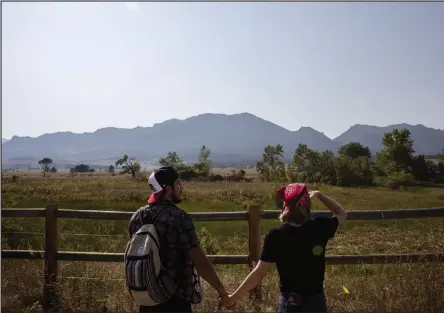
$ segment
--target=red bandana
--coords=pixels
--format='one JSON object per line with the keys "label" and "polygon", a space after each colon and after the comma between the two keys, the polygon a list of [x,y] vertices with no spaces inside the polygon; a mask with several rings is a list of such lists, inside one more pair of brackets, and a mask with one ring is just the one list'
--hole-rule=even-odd
{"label": "red bandana", "polygon": [[276,195],[282,199],[284,200],[282,211],[285,207],[287,201],[295,197],[300,197],[298,201],[297,200],[297,205],[305,207],[308,207],[311,201],[306,185],[302,183],[291,183],[293,184],[289,184],[282,187],[276,191]]}

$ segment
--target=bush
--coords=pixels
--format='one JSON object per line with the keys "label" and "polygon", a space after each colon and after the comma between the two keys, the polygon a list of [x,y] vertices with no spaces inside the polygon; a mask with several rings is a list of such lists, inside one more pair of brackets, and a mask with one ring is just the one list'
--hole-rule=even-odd
{"label": "bush", "polygon": [[204,227],[202,227],[199,235],[202,248],[207,255],[215,255],[219,252],[219,248],[217,242],[217,241],[209,231]]}
{"label": "bush", "polygon": [[298,181],[298,174],[296,166],[293,164],[289,164],[287,168],[286,175],[286,177],[288,181],[293,183]]}
{"label": "bush", "polygon": [[386,186],[394,190],[403,189],[406,187],[413,185],[415,182],[413,175],[407,173],[401,172],[397,172],[390,174],[387,178],[386,182]]}
{"label": "bush", "polygon": [[187,166],[183,166],[185,167],[178,168],[177,172],[181,180],[189,180],[200,177],[199,176],[199,175],[195,170],[193,167]]}
{"label": "bush", "polygon": [[236,170],[232,170],[230,175],[228,175],[225,177],[227,181],[236,181],[234,182],[246,181],[245,176],[246,173],[244,169],[241,169],[237,171]]}
{"label": "bush", "polygon": [[[138,182],[148,182],[148,177],[145,173],[141,173],[139,172],[137,173],[136,174],[136,175],[134,179]],[[110,174],[114,176],[115,176],[115,173]]]}
{"label": "bush", "polygon": [[218,181],[222,181],[223,180],[223,176],[219,174],[210,174],[210,176],[208,178],[210,182]]}
{"label": "bush", "polygon": [[335,159],[336,181],[336,185],[344,187],[361,186],[367,186],[373,184],[373,175],[368,159],[364,157],[356,158],[354,159],[347,156],[343,156]]}

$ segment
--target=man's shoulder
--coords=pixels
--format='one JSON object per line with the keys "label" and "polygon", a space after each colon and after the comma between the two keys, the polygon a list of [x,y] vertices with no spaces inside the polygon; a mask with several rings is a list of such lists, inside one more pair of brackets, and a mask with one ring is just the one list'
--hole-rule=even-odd
{"label": "man's shoulder", "polygon": [[129,232],[131,238],[143,225],[146,221],[146,213],[147,205],[136,210],[131,217],[129,221]]}
{"label": "man's shoulder", "polygon": [[164,210],[175,212],[177,207],[164,204],[148,204],[141,207],[134,212],[130,219],[130,223],[135,223],[135,224],[152,222],[156,217],[162,213],[165,213]]}
{"label": "man's shoulder", "polygon": [[136,222],[140,220],[140,219],[144,214],[148,206],[145,206],[141,207],[134,212],[130,219],[130,222]]}
{"label": "man's shoulder", "polygon": [[164,223],[172,222],[176,220],[190,219],[190,218],[189,214],[182,209],[171,203],[160,203],[155,205],[150,208],[154,214],[159,216],[158,219],[159,222]]}

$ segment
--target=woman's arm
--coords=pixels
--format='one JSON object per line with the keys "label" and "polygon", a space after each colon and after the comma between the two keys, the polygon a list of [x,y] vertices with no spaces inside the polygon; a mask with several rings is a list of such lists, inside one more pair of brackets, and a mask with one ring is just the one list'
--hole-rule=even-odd
{"label": "woman's arm", "polygon": [[253,270],[246,278],[243,282],[238,288],[230,297],[233,303],[239,301],[246,293],[254,288],[263,280],[267,273],[272,263],[265,262],[260,260]]}
{"label": "woman's arm", "polygon": [[339,220],[339,224],[344,224],[347,217],[347,212],[343,209],[341,205],[334,200],[319,191],[315,191],[311,193],[310,194],[311,198],[315,197],[319,199],[338,219]]}
{"label": "woman's arm", "polygon": [[275,262],[278,255],[277,247],[276,242],[277,239],[276,234],[276,229],[270,229],[266,234],[264,240],[262,251],[259,262],[234,293],[227,298],[221,299],[221,305],[225,307],[231,307],[247,293],[247,292],[255,287],[262,281],[271,265]]}

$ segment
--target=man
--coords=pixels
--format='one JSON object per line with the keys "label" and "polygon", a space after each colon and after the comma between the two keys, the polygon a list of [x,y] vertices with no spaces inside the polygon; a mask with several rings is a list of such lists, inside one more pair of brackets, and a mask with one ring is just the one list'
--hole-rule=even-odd
{"label": "man", "polygon": [[[129,229],[130,238],[145,222],[150,221],[153,216],[157,216],[154,224],[158,235],[160,248],[160,256],[161,262],[171,286],[172,296],[167,302],[149,307],[140,306],[139,312],[192,312],[191,304],[196,304],[201,302],[202,295],[199,275],[211,285],[217,292],[222,302],[228,301],[228,295],[213,267],[200,247],[200,243],[192,220],[186,212],[176,206],[182,199],[183,188],[177,173],[172,167],[160,167],[151,174],[148,182],[152,192],[147,206],[141,208],[130,218]],[[138,216],[141,211],[143,217],[142,222]]]}

